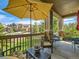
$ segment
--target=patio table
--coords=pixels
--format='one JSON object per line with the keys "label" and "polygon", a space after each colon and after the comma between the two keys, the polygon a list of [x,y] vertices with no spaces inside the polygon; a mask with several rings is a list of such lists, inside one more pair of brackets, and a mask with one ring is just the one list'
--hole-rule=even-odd
{"label": "patio table", "polygon": [[0,57],[0,59],[19,59],[19,58],[11,56],[2,56],[4,57]]}
{"label": "patio table", "polygon": [[29,59],[33,58],[34,59],[51,59],[51,49],[49,48],[44,48],[40,50],[40,56],[38,57],[35,56],[35,52],[34,48],[29,48],[31,49],[28,49],[27,54],[27,56]]}

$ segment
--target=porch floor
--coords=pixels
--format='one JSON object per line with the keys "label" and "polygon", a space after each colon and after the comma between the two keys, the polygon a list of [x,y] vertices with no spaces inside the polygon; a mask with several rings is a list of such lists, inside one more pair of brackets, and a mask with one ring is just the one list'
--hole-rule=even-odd
{"label": "porch floor", "polygon": [[54,42],[54,53],[52,54],[51,59],[79,59],[79,48],[77,46],[75,51],[73,48],[73,46],[71,42],[61,41],[56,41],[58,42]]}

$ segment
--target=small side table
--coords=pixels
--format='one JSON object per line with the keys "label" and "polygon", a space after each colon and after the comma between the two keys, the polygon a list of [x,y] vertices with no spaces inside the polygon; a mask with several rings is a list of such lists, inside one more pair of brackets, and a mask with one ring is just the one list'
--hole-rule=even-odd
{"label": "small side table", "polygon": [[6,57],[2,56],[4,57],[0,57],[0,59],[19,59],[19,58],[11,56],[4,56]]}
{"label": "small side table", "polygon": [[34,48],[30,48],[29,50],[28,48],[27,55],[28,59],[51,59],[51,49],[49,48],[44,48],[40,49],[40,56],[38,57],[35,56],[35,52]]}

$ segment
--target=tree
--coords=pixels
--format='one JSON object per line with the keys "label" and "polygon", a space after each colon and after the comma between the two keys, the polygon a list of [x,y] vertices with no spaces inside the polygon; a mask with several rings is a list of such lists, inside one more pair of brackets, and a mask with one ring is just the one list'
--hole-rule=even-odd
{"label": "tree", "polygon": [[64,28],[63,28],[65,33],[69,33],[70,34],[66,34],[65,37],[77,37],[75,38],[79,37],[79,33],[76,29],[76,27],[77,23],[75,21],[74,23],[64,24]]}
{"label": "tree", "polygon": [[53,23],[53,32],[57,32],[58,30],[58,18],[55,16],[53,16],[53,20],[54,18]]}
{"label": "tree", "polygon": [[14,33],[15,31],[16,33],[16,24],[14,23],[13,22],[10,26],[12,27]]}
{"label": "tree", "polygon": [[3,34],[4,30],[4,27],[0,22],[0,36],[5,34]]}
{"label": "tree", "polygon": [[1,34],[4,30],[4,27],[0,22],[0,32]]}
{"label": "tree", "polygon": [[38,33],[39,31],[39,27],[37,23],[35,22],[33,27],[33,31],[34,33]]}
{"label": "tree", "polygon": [[45,22],[44,23],[43,21],[39,27],[39,32],[44,32],[45,30]]}

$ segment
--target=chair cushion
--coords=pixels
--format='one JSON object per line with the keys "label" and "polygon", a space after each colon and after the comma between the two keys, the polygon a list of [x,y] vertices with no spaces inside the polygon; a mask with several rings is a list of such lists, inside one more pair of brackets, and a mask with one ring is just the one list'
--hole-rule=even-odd
{"label": "chair cushion", "polygon": [[51,44],[51,43],[47,41],[42,44],[45,46],[50,46]]}

